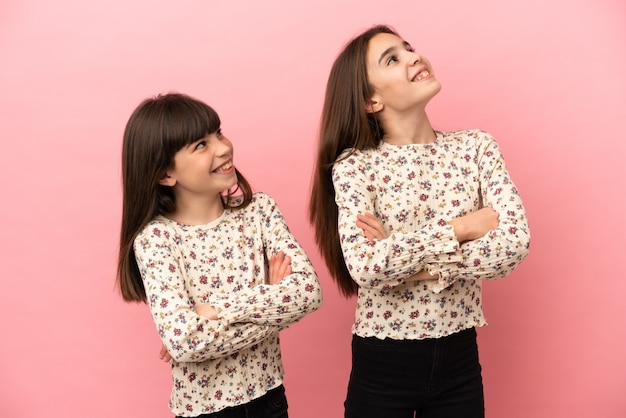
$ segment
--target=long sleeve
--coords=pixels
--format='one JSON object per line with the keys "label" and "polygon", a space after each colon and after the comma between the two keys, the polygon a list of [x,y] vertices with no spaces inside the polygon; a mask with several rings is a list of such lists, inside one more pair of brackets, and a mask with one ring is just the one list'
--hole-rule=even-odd
{"label": "long sleeve", "polygon": [[[380,174],[374,167],[378,160],[370,161],[365,153],[358,153],[342,159],[333,166],[333,179],[338,209],[338,222],[341,245],[346,264],[353,278],[363,288],[383,288],[397,286],[404,283],[405,279],[423,269],[426,258],[450,262],[460,261],[459,248],[453,229],[444,218],[435,215],[422,224],[391,231],[387,239],[371,241],[367,240],[362,230],[356,226],[357,215],[369,212],[377,215],[388,228],[394,224],[406,224],[412,216],[411,209],[396,203],[394,193],[381,194],[382,187],[377,187],[377,183],[388,184],[388,176]],[[394,215],[385,216],[386,212]]]}
{"label": "long sleeve", "polygon": [[136,238],[134,248],[137,262],[145,287],[150,310],[158,332],[168,351],[177,362],[198,362],[230,355],[256,343],[276,332],[276,327],[251,324],[231,324],[222,320],[209,320],[198,315],[193,310],[194,302],[185,280],[187,275],[186,271],[182,266],[186,258],[177,250],[175,234],[168,230],[164,225],[152,224]]}
{"label": "long sleeve", "polygon": [[[255,225],[247,225],[247,228],[257,229],[246,231],[246,235],[257,235],[262,237],[263,256],[266,261],[273,255],[281,251],[291,258],[292,273],[276,285],[260,284],[233,295],[225,293],[212,296],[211,303],[218,309],[218,315],[231,323],[252,323],[260,325],[275,325],[282,329],[286,328],[320,307],[322,302],[321,288],[317,276],[309,259],[300,245],[291,233],[277,204],[269,195],[258,193],[259,208]],[[263,268],[261,282],[266,282],[265,277],[267,270]]]}
{"label": "long sleeve", "polygon": [[478,144],[477,157],[482,206],[492,208],[499,214],[499,226],[482,237],[462,244],[460,250],[462,261],[458,263],[434,263],[426,268],[432,273],[439,273],[440,279],[436,285],[431,284],[432,291],[438,292],[459,279],[497,279],[507,276],[521,263],[528,254],[530,243],[530,234],[525,210],[519,193],[510,177],[500,150],[495,140],[488,134],[481,131],[481,140]]}

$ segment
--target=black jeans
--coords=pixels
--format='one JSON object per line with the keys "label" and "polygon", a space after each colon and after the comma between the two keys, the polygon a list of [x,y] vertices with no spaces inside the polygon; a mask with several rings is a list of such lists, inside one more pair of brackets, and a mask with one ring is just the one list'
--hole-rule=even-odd
{"label": "black jeans", "polygon": [[233,407],[229,407],[215,413],[198,415],[196,418],[288,418],[287,410],[288,406],[284,386],[281,385],[269,391],[264,395],[245,404]]}
{"label": "black jeans", "polygon": [[484,402],[481,367],[479,362],[475,328],[471,328],[462,332],[438,339],[412,340],[401,340],[353,337],[352,346],[352,367],[345,406],[345,418],[450,418],[484,418]]}

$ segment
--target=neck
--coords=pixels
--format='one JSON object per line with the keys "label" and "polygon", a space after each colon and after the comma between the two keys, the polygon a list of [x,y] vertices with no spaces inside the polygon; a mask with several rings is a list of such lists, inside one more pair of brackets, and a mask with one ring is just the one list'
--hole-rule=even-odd
{"label": "neck", "polygon": [[394,145],[421,144],[431,143],[436,140],[436,136],[425,112],[402,114],[390,114],[384,115],[381,119],[385,133],[383,140],[388,143]]}
{"label": "neck", "polygon": [[167,217],[177,222],[188,225],[200,225],[208,223],[217,219],[224,213],[224,207],[220,195],[205,198],[196,196],[186,198],[182,196],[176,195],[176,210],[172,213],[167,215]]}

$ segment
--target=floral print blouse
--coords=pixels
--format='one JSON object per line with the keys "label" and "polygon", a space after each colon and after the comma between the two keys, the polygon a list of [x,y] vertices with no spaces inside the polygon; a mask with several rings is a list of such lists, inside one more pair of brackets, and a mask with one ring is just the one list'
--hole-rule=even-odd
{"label": "floral print blouse", "polygon": [[[161,216],[154,219],[138,235],[134,244],[136,258],[146,291],[149,307],[159,335],[171,355],[172,381],[170,408],[175,415],[194,416],[249,402],[281,384],[283,379],[283,368],[279,343],[279,332],[320,307],[322,301],[321,288],[311,262],[289,230],[275,201],[267,194],[255,193],[252,202],[244,209],[226,209],[220,218],[208,224],[192,226],[180,224]],[[291,258],[292,273],[275,286],[266,284],[269,258],[281,250]],[[195,314],[194,306],[208,302],[217,309],[219,320],[210,320]]]}
{"label": "floral print blouse", "polygon": [[[481,279],[499,279],[511,273],[529,253],[530,237],[525,210],[518,192],[507,171],[499,147],[492,136],[480,129],[455,132],[436,132],[436,142],[427,144],[393,145],[383,142],[376,148],[343,153],[333,167],[333,179],[339,214],[339,231],[343,255],[350,274],[359,286],[357,306],[352,332],[363,337],[406,339],[438,338],[472,327],[486,325],[482,310]],[[486,206],[492,207],[499,215],[499,226],[479,239],[459,243],[448,221]],[[382,221],[389,235],[387,239],[370,241],[356,225],[357,214],[373,213]],[[440,275],[438,279],[411,282],[405,280],[422,269]]]}

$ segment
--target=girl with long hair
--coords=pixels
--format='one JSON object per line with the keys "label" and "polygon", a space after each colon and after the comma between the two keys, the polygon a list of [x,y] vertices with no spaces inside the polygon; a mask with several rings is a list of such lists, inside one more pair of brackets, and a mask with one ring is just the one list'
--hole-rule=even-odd
{"label": "girl with long hair", "polygon": [[232,417],[247,416],[281,418],[287,417],[287,401],[282,383],[284,375],[278,333],[317,309],[322,301],[320,285],[309,259],[288,228],[276,202],[267,194],[253,191],[244,176],[235,168],[232,144],[222,131],[219,116],[209,105],[185,95],[172,93],[145,100],[134,111],[125,128],[122,154],[123,208],[117,282],[124,300],[147,303],[166,351],[161,354],[170,361],[172,373],[171,411],[179,417]]}
{"label": "girl with long hair", "polygon": [[328,268],[343,295],[358,297],[352,333],[352,367],[345,404],[345,417],[484,417],[484,398],[475,327],[486,325],[482,310],[481,280],[502,278],[512,272],[528,254],[530,238],[524,206],[507,170],[500,149],[492,136],[480,130],[445,132],[432,129],[425,107],[442,88],[429,61],[387,25],[370,28],[350,41],[335,60],[328,80],[322,116],[319,143],[309,207],[310,220],[314,227],[316,242]]}

